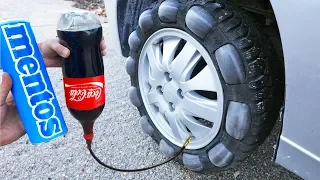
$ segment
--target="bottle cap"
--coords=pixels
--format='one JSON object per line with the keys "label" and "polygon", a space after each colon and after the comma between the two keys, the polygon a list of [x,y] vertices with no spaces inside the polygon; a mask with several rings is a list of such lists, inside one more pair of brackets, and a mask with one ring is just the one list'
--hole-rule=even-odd
{"label": "bottle cap", "polygon": [[99,16],[94,13],[88,12],[67,12],[69,13],[64,13],[60,15],[59,22],[58,20],[57,30],[64,31],[82,31],[86,30],[95,29],[101,27],[101,23],[99,17]]}

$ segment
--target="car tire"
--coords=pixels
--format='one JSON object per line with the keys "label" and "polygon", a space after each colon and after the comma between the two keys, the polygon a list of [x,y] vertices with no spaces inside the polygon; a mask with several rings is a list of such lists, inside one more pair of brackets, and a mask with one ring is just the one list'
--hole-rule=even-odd
{"label": "car tire", "polygon": [[206,61],[208,66],[211,61],[221,85],[223,102],[221,106],[222,111],[220,125],[213,139],[203,147],[190,149],[187,148],[177,160],[186,167],[194,171],[217,171],[233,167],[248,157],[268,136],[277,119],[283,98],[281,79],[283,69],[280,68],[280,61],[270,41],[259,24],[249,14],[223,1],[205,1],[179,2],[175,0],[166,0],[146,10],[140,15],[139,24],[134,32],[132,32],[128,40],[131,50],[126,62],[126,70],[130,77],[132,86],[129,91],[130,100],[138,109],[141,115],[140,124],[143,131],[154,139],[163,153],[169,157],[182,147],[173,142],[163,133],[159,129],[155,123],[157,119],[147,112],[149,104],[144,101],[144,94],[139,80],[140,66],[142,59],[142,54],[150,37],[160,31],[172,30],[186,33],[200,44],[206,51],[210,57],[210,62]]}

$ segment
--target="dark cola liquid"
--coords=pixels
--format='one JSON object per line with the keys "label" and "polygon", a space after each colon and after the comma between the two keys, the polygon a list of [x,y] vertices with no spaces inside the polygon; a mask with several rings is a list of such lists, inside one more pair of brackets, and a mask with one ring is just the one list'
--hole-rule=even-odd
{"label": "dark cola liquid", "polygon": [[[82,78],[93,77],[97,76],[104,75],[104,69],[103,58],[101,52],[100,44],[102,36],[102,27],[94,29],[81,31],[57,31],[58,36],[61,42],[64,46],[68,47],[71,53],[69,58],[63,59],[63,67],[62,65],[63,76],[69,78]],[[82,122],[91,121],[97,119],[100,115],[104,108],[105,104],[95,109],[91,110],[79,110],[68,108],[73,117]]]}

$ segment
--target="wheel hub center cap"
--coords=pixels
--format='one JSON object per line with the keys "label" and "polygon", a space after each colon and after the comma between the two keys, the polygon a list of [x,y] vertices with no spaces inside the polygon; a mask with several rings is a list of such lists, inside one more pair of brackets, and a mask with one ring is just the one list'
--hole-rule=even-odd
{"label": "wheel hub center cap", "polygon": [[172,103],[176,102],[178,97],[176,93],[179,88],[178,87],[173,81],[166,83],[163,88],[163,93],[164,97],[168,102],[172,102]]}

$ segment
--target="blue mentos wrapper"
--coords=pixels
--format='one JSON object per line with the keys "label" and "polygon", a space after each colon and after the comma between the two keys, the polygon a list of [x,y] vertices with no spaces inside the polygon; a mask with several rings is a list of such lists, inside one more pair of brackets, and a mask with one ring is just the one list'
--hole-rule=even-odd
{"label": "blue mentos wrapper", "polygon": [[0,45],[1,63],[3,70],[9,74],[13,81],[12,93],[25,129],[32,144],[40,144],[57,138],[67,133],[68,130],[50,80],[41,54],[39,49],[32,29],[29,21],[21,19],[16,19],[0,22]]}

